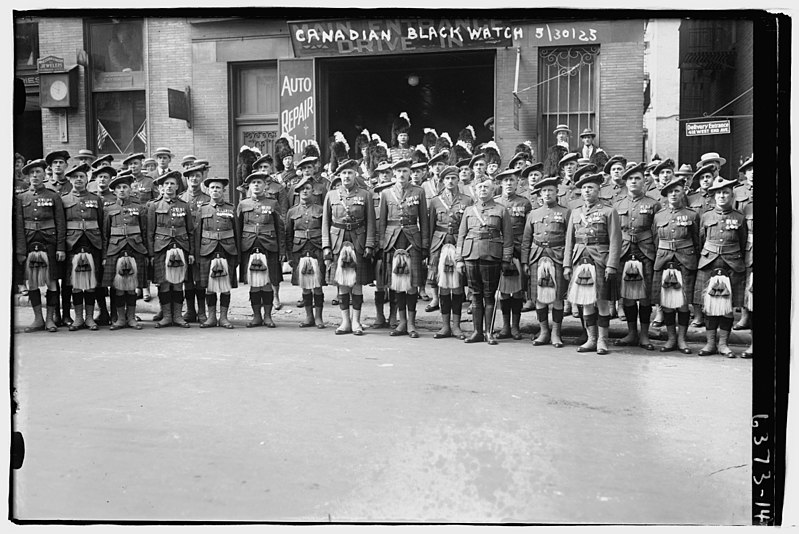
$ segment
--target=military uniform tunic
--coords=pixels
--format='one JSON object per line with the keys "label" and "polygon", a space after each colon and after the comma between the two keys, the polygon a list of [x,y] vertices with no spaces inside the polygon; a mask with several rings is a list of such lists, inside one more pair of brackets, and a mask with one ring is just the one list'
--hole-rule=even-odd
{"label": "military uniform tunic", "polygon": [[687,196],[688,203],[688,207],[697,212],[700,216],[704,213],[715,208],[715,201],[714,194],[699,189]]}
{"label": "military uniform tunic", "polygon": [[[210,196],[199,189],[196,192],[188,189],[178,196],[179,199],[187,203],[190,209],[192,216],[196,218],[199,209],[201,205],[211,201]],[[198,260],[188,269],[186,280],[186,289],[193,289],[195,281],[199,280],[200,276],[200,266]]]}
{"label": "military uniform tunic", "polygon": [[744,303],[746,280],[746,267],[744,257],[748,231],[744,214],[732,208],[723,209],[717,205],[712,211],[708,211],[701,215],[700,236],[703,245],[700,254],[696,284],[694,295],[694,304],[703,304],[703,292],[715,269],[721,269],[730,277],[733,307],[742,307]]}
{"label": "military uniform tunic", "polygon": [[70,181],[66,177],[63,181],[59,181],[54,179],[46,183],[46,188],[57,193],[62,196],[65,195],[71,191],[73,187]]}
{"label": "military uniform tunic", "polygon": [[477,202],[466,208],[460,224],[456,254],[457,260],[466,262],[468,285],[476,295],[493,296],[498,288],[501,271],[501,262],[511,263],[514,248],[513,231],[513,224],[510,214],[506,208],[492,199],[485,202]]}
{"label": "military uniform tunic", "polygon": [[146,237],[147,210],[143,206],[129,198],[123,201],[119,200],[104,207],[103,238],[103,256],[105,263],[103,274],[102,286],[111,287],[115,278],[117,262],[120,256],[125,255],[133,257],[137,267],[137,287],[146,287],[146,258],[152,255],[148,249],[148,241]]}
{"label": "military uniform tunic", "polygon": [[620,291],[625,264],[634,258],[642,263],[645,289],[647,296],[651,294],[653,276],[654,272],[655,248],[653,233],[653,221],[656,213],[661,210],[661,203],[643,195],[634,199],[629,195],[617,203],[615,208],[619,215],[620,224],[622,233],[622,244],[620,266],[618,279]]}
{"label": "military uniform tunic", "polygon": [[[311,202],[322,205],[329,189],[330,182],[325,178],[321,176],[315,176],[311,182],[312,186]],[[291,207],[295,206],[299,204],[299,191],[296,190],[296,186],[299,180],[291,186],[289,193],[289,203]],[[278,204],[278,211],[280,208]]]}
{"label": "military uniform tunic", "polygon": [[288,192],[285,186],[273,178],[271,176],[265,185],[264,194],[269,198],[276,200],[279,212],[279,216],[283,219],[284,225],[286,222],[286,214],[289,208],[289,203]]}
{"label": "military uniform tunic", "polygon": [[133,200],[143,205],[144,205],[149,201],[155,199],[158,195],[158,190],[151,177],[141,172],[138,176],[134,176],[131,185],[131,196]]}
{"label": "military uniform tunic", "polygon": [[292,277],[291,281],[293,285],[299,285],[299,262],[302,257],[309,256],[317,259],[321,277],[322,285],[325,285],[325,273],[322,240],[322,229],[323,207],[317,204],[311,203],[305,205],[301,203],[289,209],[287,214],[286,235],[285,243],[290,250],[289,254],[292,268]]}
{"label": "military uniform tunic", "polygon": [[430,243],[430,257],[427,280],[434,286],[438,283],[438,269],[442,247],[446,244],[457,245],[458,235],[461,219],[467,207],[473,203],[473,198],[459,192],[453,196],[449,191],[444,190],[430,200],[429,217],[429,228],[432,233]]}
{"label": "military uniform tunic", "polygon": [[521,248],[521,260],[529,265],[530,279],[530,298],[535,301],[537,296],[539,260],[543,257],[551,258],[555,268],[556,300],[565,300],[568,284],[563,275],[563,265],[565,246],[565,239],[570,213],[569,209],[556,203],[551,207],[545,205],[532,210],[526,218]]}
{"label": "military uniform tunic", "polygon": [[282,270],[280,262],[280,257],[286,254],[285,235],[283,221],[279,214],[278,201],[263,194],[260,198],[253,196],[240,201],[237,210],[241,241],[241,265],[239,281],[246,282],[250,256],[255,252],[265,254],[267,261],[270,283],[275,286],[282,281]]}
{"label": "military uniform tunic", "polygon": [[27,256],[31,251],[40,250],[46,251],[49,264],[49,274],[51,281],[57,280],[63,274],[63,265],[56,261],[56,252],[66,252],[66,230],[65,215],[61,195],[53,190],[44,187],[38,190],[32,188],[19,195],[24,231],[24,240],[18,240],[17,256]]}
{"label": "military uniform tunic", "polygon": [[187,274],[190,268],[188,255],[195,255],[195,243],[193,238],[194,226],[194,218],[187,203],[177,198],[168,199],[163,197],[150,203],[147,208],[147,228],[148,247],[153,263],[153,280],[156,284],[167,283],[165,262],[167,250],[173,248],[179,248],[183,251]]}
{"label": "military uniform tunic", "polygon": [[564,267],[574,268],[581,262],[585,261],[594,264],[596,271],[597,300],[617,300],[615,280],[605,280],[605,271],[607,267],[614,268],[618,274],[621,254],[622,236],[618,213],[614,208],[606,206],[598,200],[593,206],[582,205],[571,211],[566,237],[566,244],[564,254]]}
{"label": "military uniform tunic", "polygon": [[671,208],[667,206],[656,213],[653,222],[653,227],[655,232],[653,236],[656,249],[656,256],[654,266],[654,274],[650,296],[652,304],[660,304],[662,285],[662,278],[664,270],[670,267],[681,270],[683,291],[685,304],[692,303],[698,263],[698,253],[700,245],[699,233],[700,219],[699,214],[694,210],[684,207]]}
{"label": "military uniform tunic", "polygon": [[210,276],[210,269],[212,261],[217,257],[226,259],[231,288],[237,287],[236,268],[239,262],[239,245],[240,241],[239,226],[234,205],[223,200],[216,204],[213,200],[201,205],[196,212],[195,241],[195,248],[198,252],[197,262],[199,271],[197,281],[200,287],[207,288]]}
{"label": "military uniform tunic", "polygon": [[430,242],[429,219],[426,196],[422,188],[409,184],[404,189],[398,184],[381,191],[380,215],[378,226],[378,232],[380,248],[385,254],[384,260],[388,271],[393,261],[393,252],[397,249],[405,249],[409,252],[411,272],[411,287],[421,287],[425,282],[422,265],[422,256],[429,250]]}
{"label": "military uniform tunic", "polygon": [[65,285],[72,286],[72,267],[74,257],[81,252],[89,253],[93,258],[95,269],[95,278],[98,283],[101,279],[102,244],[103,202],[100,197],[87,191],[79,194],[74,190],[63,196],[62,201],[65,210],[66,232],[66,247],[67,257],[65,265]]}
{"label": "military uniform tunic", "polygon": [[356,256],[356,283],[361,285],[370,283],[374,279],[372,258],[364,258],[365,251],[368,247],[373,251],[377,248],[376,225],[372,193],[354,185],[350,190],[342,186],[332,189],[327,195],[324,201],[322,219],[322,244],[323,250],[330,251],[332,262],[336,266],[344,241],[352,243]]}

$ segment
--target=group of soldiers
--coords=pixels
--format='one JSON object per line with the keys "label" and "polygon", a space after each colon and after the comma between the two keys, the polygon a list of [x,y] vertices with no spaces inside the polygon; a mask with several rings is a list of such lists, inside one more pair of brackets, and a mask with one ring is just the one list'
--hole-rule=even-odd
{"label": "group of soldiers", "polygon": [[[649,328],[664,325],[669,336],[659,351],[691,353],[686,337],[692,306],[696,324],[704,324],[708,341],[698,354],[736,356],[728,344],[735,308],[743,309],[737,328],[751,327],[753,157],[739,167],[744,183],[718,175],[726,160],[716,153],[704,154],[694,169],[668,159],[636,164],[619,155],[600,159],[604,152],[587,142],[580,153],[566,150],[553,166],[553,153],[563,152],[562,134],[569,126],[557,126],[558,150],[549,149],[545,162],[536,162],[531,143],[521,143],[504,169],[494,141],[476,145],[472,127],[462,129],[454,146],[448,135],[426,128],[422,145],[409,144],[410,119],[403,112],[392,126],[392,147],[365,130],[356,138],[356,159],[339,131],[332,137],[329,163],[323,166],[317,143],[310,143],[299,156],[285,136],[276,142],[273,156],[242,146],[236,182],[242,198],[237,205],[230,203],[229,178],[209,175],[210,162],[186,155],[180,171],[169,169],[173,156],[168,148],[158,148],[149,162],[141,152],[127,156],[117,170],[111,156],[96,157],[86,149],[73,158],[63,150],[51,152],[42,160],[16,162],[15,245],[20,287],[26,287],[35,320],[25,331],[69,329],[142,328],[136,313],[137,298],[149,299],[150,282],[157,286],[160,311],[154,318],[156,328],[172,325],[234,328],[228,316],[231,289],[246,282],[253,316],[246,327],[275,327],[271,312],[278,307],[284,261],[291,265],[291,283],[301,287],[305,317],[299,326],[323,328],[324,285],[335,285],[342,320],[334,333],[362,335],[363,286],[375,285],[375,329],[390,329],[390,336],[419,337],[416,321],[418,300],[430,301],[425,311],[440,311],[443,326],[432,336],[497,345],[499,339],[521,339],[520,314],[535,310],[540,328],[532,344],[563,347],[562,322],[567,313],[579,317],[584,328],[577,351],[609,353],[608,325],[614,312],[628,324],[628,334],[612,344],[653,350]],[[461,330],[461,316],[466,302],[474,324],[470,334]],[[42,313],[41,287],[46,285],[46,315]],[[751,345],[742,357],[752,357]]]}

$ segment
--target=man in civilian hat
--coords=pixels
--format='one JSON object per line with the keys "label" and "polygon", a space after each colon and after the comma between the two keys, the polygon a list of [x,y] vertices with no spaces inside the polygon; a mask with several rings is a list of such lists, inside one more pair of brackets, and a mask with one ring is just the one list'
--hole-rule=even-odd
{"label": "man in civilian hat", "polygon": [[579,179],[574,186],[581,190],[583,205],[572,210],[567,229],[564,257],[564,276],[572,285],[579,284],[582,276],[579,272],[573,281],[571,276],[578,268],[585,273],[584,263],[593,267],[593,275],[587,287],[592,287],[594,304],[584,303],[583,316],[589,340],[578,348],[578,352],[596,352],[600,354],[608,354],[608,332],[610,317],[610,302],[617,299],[615,287],[621,252],[622,237],[618,214],[614,208],[607,206],[599,201],[599,193],[603,179],[602,173],[589,173]]}
{"label": "man in civilian hat", "polygon": [[[230,183],[227,177],[208,177],[203,182],[210,198],[209,202],[202,204],[197,210],[195,220],[195,246],[198,267],[197,272],[196,285],[205,290],[208,315],[206,321],[200,324],[201,328],[213,327],[218,325],[231,330],[233,326],[228,317],[231,296],[230,290],[237,287],[236,269],[238,264],[240,244],[240,226],[237,219],[235,206],[224,199],[224,188]],[[217,293],[219,293],[219,320],[216,315]],[[224,279],[222,283],[215,283],[214,278]]]}
{"label": "man in civilian hat", "polygon": [[553,133],[556,137],[557,142],[548,148],[544,163],[543,175],[547,177],[558,175],[560,170],[562,158],[572,151],[569,147],[569,138],[571,134],[570,128],[564,124],[558,124]]}
{"label": "man in civilian hat", "polygon": [[[541,198],[542,204],[531,211],[525,222],[521,250],[522,265],[524,273],[529,276],[529,295],[534,304],[540,328],[539,335],[532,341],[535,346],[551,344],[556,348],[562,348],[561,327],[564,314],[563,308],[568,285],[563,275],[563,265],[567,224],[569,220],[570,210],[557,203],[557,193],[558,177],[548,177],[540,180],[534,184],[532,192]],[[538,291],[554,285],[554,299],[544,299]],[[550,330],[548,319],[550,303],[552,307],[552,329]]]}
{"label": "man in civilian hat", "polygon": [[[634,277],[642,278],[643,292],[635,294],[624,286],[633,286],[620,281],[620,293],[623,298],[624,314],[628,329],[627,335],[613,344],[619,346],[639,346],[647,350],[655,350],[649,339],[649,331],[651,316],[650,296],[652,291],[653,268],[655,257],[655,250],[652,227],[655,214],[661,210],[661,204],[645,195],[643,189],[644,177],[643,164],[639,164],[626,170],[623,176],[628,194],[615,205],[619,218],[622,235],[621,258],[621,280],[635,282]],[[642,328],[638,332],[638,319]],[[637,266],[637,272],[632,271]]]}
{"label": "man in civilian hat", "polygon": [[[34,321],[24,332],[33,332],[47,329],[50,333],[58,331],[55,316],[59,304],[58,293],[58,280],[62,267],[61,263],[66,259],[66,228],[65,215],[61,195],[45,187],[44,182],[46,162],[43,158],[27,163],[21,170],[30,180],[30,189],[18,195],[16,218],[18,233],[15,243],[16,260],[21,263],[29,262],[25,272],[29,301],[34,313]],[[42,315],[41,285],[46,285],[46,320]],[[46,256],[46,265],[44,260],[42,256]]]}
{"label": "man in civilian hat", "polygon": [[149,174],[153,174],[156,170],[157,164],[154,158],[148,157],[143,160],[142,167],[144,173]]}
{"label": "man in civilian hat", "polygon": [[71,183],[65,175],[67,168],[67,163],[70,158],[69,152],[62,150],[57,150],[49,153],[45,156],[45,161],[52,171],[52,177],[47,185],[47,188],[61,195],[68,193],[72,187]]}
{"label": "man in civilian hat", "polygon": [[[153,268],[153,281],[157,284],[162,317],[155,325],[157,329],[175,324],[188,329],[189,325],[182,317],[183,285],[188,271],[195,260],[194,219],[187,203],[179,199],[182,183],[182,177],[180,171],[171,171],[156,178],[153,183],[162,187],[162,197],[148,204],[147,227],[148,248]],[[184,276],[178,276],[181,271]]]}
{"label": "man in civilian hat", "polygon": [[[372,259],[377,239],[375,215],[371,192],[357,186],[356,181],[358,164],[356,160],[349,159],[344,161],[335,169],[331,188],[325,198],[322,213],[322,246],[326,271],[336,274],[328,279],[336,283],[338,290],[337,298],[341,313],[341,324],[336,330],[336,335],[352,333],[359,336],[364,334],[361,318],[363,299],[363,286],[375,279],[372,270]],[[354,277],[345,283],[345,271],[350,271]]]}
{"label": "man in civilian hat", "polygon": [[590,128],[586,128],[580,135],[580,138],[583,144],[579,152],[582,157],[588,159],[592,163],[596,165],[598,169],[603,169],[608,160],[608,157],[604,150],[599,147],[594,145],[596,134]]}
{"label": "man in civilian hat", "polygon": [[181,166],[184,171],[190,167],[194,166],[195,160],[196,162],[197,157],[193,155],[184,155],[181,161]]}
{"label": "man in civilian hat", "polygon": [[[187,269],[184,288],[186,311],[182,318],[188,323],[199,322],[202,326],[208,319],[206,312],[206,294],[205,287],[196,283],[201,277],[199,260]],[[183,176],[188,186],[186,190],[179,195],[179,199],[188,204],[192,216],[196,218],[201,206],[211,201],[211,197],[202,189],[204,166],[195,164],[184,169]]]}
{"label": "man in civilian hat", "polygon": [[[745,261],[747,269],[747,275],[748,285],[752,285],[753,249],[753,189],[754,167],[753,156],[751,156],[739,167],[738,172],[743,174],[745,182],[744,185],[736,187],[734,191],[736,195],[736,209],[744,214],[747,224],[748,233],[745,254]],[[751,328],[751,310],[745,299],[745,303],[740,320],[733,327],[734,330],[741,330]],[[752,356],[752,344],[744,353],[742,357],[747,358]],[[750,299],[753,288],[749,286]]]}
{"label": "man in civilian hat", "polygon": [[74,158],[77,160],[77,164],[84,163],[91,167],[96,158],[95,154],[91,150],[85,149],[80,149]]}
{"label": "man in civilian hat", "polygon": [[714,179],[719,175],[722,166],[726,164],[727,160],[715,152],[710,152],[702,155],[699,162],[697,162],[696,167],[700,168],[708,164],[712,164],[715,166]]}
{"label": "man in civilian hat", "polygon": [[172,171],[169,166],[173,157],[173,155],[170,149],[165,147],[159,147],[152,154],[156,161],[156,170],[153,178],[161,176]]}
{"label": "man in civilian hat", "polygon": [[[748,234],[747,223],[744,214],[734,209],[734,196],[733,189],[738,180],[729,180],[717,175],[708,191],[715,196],[715,208],[701,215],[700,230],[700,239],[703,245],[700,255],[693,303],[704,307],[707,344],[699,352],[700,357],[718,353],[733,359],[736,355],[727,345],[733,321],[733,308],[743,306],[746,288],[746,265],[744,257]],[[726,308],[726,312],[719,310]],[[708,308],[708,304],[714,307]]]}
{"label": "man in civilian hat", "polygon": [[410,286],[406,291],[390,290],[396,294],[398,312],[400,319],[398,327],[389,334],[395,336],[408,335],[412,338],[419,338],[415,321],[416,316],[417,288],[425,283],[422,267],[422,262],[428,257],[430,240],[429,223],[426,196],[423,189],[410,183],[410,159],[398,160],[392,164],[395,184],[381,192],[380,211],[377,236],[379,247],[383,252],[386,268],[392,270],[389,278],[394,282],[394,260],[400,250],[402,255],[406,256],[410,275]]}
{"label": "man in civilian hat", "polygon": [[494,116],[491,116],[484,121],[484,126],[492,132],[492,135],[494,132],[494,127],[495,121]]}

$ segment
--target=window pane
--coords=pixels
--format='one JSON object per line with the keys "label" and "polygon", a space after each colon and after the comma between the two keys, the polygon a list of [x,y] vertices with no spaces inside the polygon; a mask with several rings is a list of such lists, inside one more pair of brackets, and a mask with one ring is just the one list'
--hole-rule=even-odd
{"label": "window pane", "polygon": [[94,107],[96,148],[98,152],[117,154],[136,152],[146,152],[146,120],[145,93],[141,91],[94,93],[93,97]]}
{"label": "window pane", "polygon": [[39,56],[38,47],[38,23],[19,23],[15,25],[15,62],[17,68],[29,68],[36,67]]}
{"label": "window pane", "polygon": [[267,68],[260,68],[244,69],[240,71],[239,80],[239,116],[277,114],[279,105],[277,81],[277,70],[274,66]]}
{"label": "window pane", "polygon": [[143,88],[143,27],[141,21],[126,21],[122,22],[93,23],[90,27],[91,55],[91,65],[95,89],[108,89]]}

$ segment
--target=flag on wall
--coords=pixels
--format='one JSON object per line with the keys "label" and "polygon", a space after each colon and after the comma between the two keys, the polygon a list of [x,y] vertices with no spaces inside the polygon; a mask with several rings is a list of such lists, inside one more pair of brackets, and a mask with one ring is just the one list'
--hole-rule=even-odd
{"label": "flag on wall", "polygon": [[102,150],[105,140],[109,137],[109,133],[98,119],[97,126],[98,124],[97,133],[97,146],[98,150]]}

